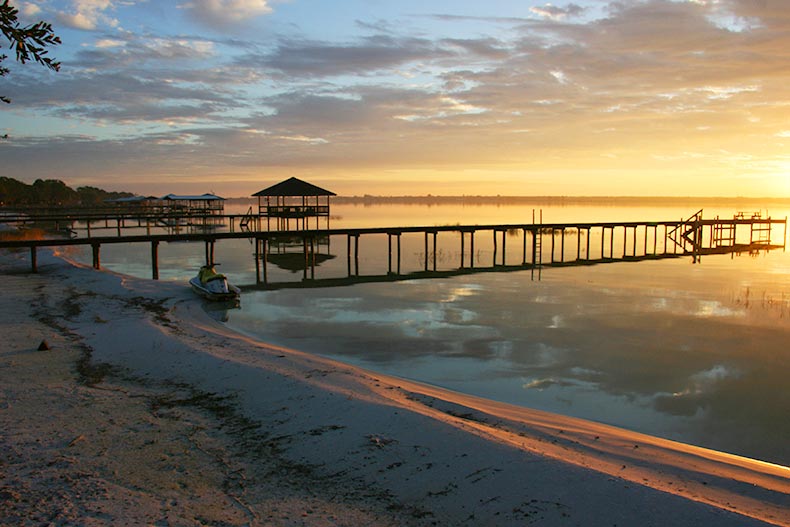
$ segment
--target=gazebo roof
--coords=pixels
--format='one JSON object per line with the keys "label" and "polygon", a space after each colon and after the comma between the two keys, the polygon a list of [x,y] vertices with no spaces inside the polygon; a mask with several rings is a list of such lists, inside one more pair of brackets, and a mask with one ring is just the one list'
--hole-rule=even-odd
{"label": "gazebo roof", "polygon": [[259,197],[264,196],[286,196],[290,197],[297,196],[335,196],[335,193],[324,189],[317,186],[294,177],[292,177],[286,180],[253,194],[253,196]]}

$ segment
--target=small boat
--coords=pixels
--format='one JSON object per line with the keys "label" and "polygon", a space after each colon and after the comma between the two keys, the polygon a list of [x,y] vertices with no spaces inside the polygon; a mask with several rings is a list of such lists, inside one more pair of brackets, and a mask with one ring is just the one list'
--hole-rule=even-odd
{"label": "small boat", "polygon": [[195,292],[207,299],[213,301],[224,301],[237,299],[241,292],[239,288],[228,283],[226,276],[215,271],[215,264],[211,264],[202,266],[197,275],[189,280],[189,282]]}

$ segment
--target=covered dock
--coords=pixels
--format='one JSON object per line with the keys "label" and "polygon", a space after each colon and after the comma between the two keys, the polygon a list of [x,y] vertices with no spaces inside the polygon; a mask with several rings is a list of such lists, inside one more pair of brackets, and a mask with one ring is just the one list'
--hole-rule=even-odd
{"label": "covered dock", "polygon": [[272,220],[274,220],[274,230],[283,231],[291,230],[291,220],[294,220],[294,229],[299,230],[305,230],[311,228],[310,219],[315,217],[315,229],[320,229],[320,221],[323,217],[325,224],[325,228],[329,228],[330,206],[330,197],[337,194],[294,177],[293,177],[253,194],[258,200],[258,216],[266,218],[267,230],[272,230]]}

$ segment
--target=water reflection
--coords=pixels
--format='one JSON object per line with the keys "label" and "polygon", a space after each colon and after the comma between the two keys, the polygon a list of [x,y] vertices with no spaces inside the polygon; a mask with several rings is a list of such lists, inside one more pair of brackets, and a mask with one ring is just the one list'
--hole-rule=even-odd
{"label": "water reflection", "polygon": [[[230,325],[257,333],[264,340],[327,355],[369,368],[517,404],[602,421],[684,441],[790,465],[790,456],[784,440],[790,433],[790,396],[785,387],[790,368],[790,352],[786,345],[790,331],[783,302],[790,297],[790,284],[761,284],[762,274],[715,265],[710,258],[703,270],[679,261],[628,263],[593,269],[551,269],[540,283],[530,280],[529,272],[404,282],[395,288],[389,284],[366,284],[329,290],[285,290],[245,294],[243,308],[231,316]],[[755,286],[767,292],[758,296],[777,300],[755,302]]]}

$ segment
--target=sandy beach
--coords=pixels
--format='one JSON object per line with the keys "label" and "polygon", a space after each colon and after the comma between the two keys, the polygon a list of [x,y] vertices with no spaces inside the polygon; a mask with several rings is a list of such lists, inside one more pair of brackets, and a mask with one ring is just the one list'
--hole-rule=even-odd
{"label": "sandy beach", "polygon": [[[493,402],[363,370],[315,356],[262,343],[233,332],[209,316],[185,284],[145,280],[82,267],[55,256],[41,254],[38,274],[30,274],[27,253],[1,252],[0,263],[5,295],[0,297],[2,342],[0,349],[0,525],[369,525],[714,526],[790,525],[790,469],[595,423]],[[50,349],[37,349],[44,339]]]}

